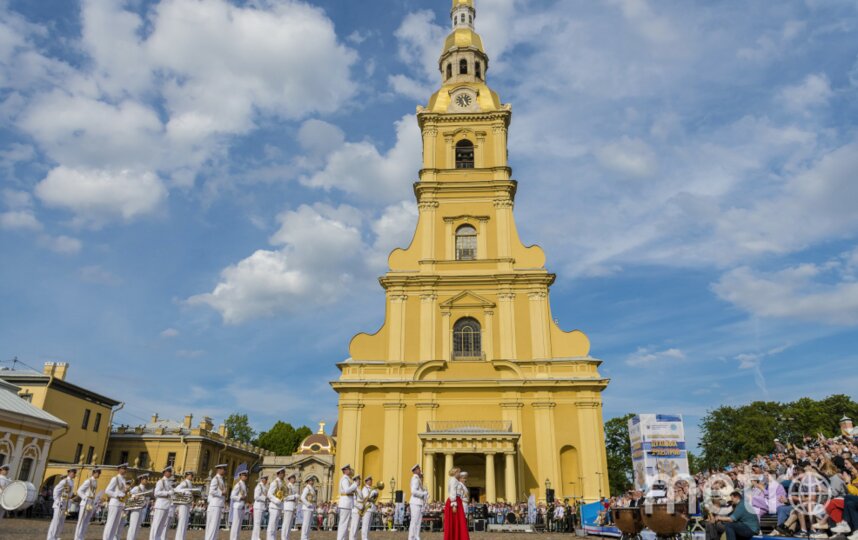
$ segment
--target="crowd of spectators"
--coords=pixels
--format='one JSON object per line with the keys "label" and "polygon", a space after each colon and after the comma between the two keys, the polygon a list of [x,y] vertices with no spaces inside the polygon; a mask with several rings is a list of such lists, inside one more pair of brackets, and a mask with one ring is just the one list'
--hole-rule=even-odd
{"label": "crowd of spectators", "polygon": [[[718,540],[723,533],[728,540],[747,539],[761,533],[761,522],[770,523],[770,536],[797,536],[821,539],[839,535],[848,536],[849,540],[858,540],[858,446],[853,438],[845,437],[828,438],[818,435],[814,437],[804,437],[798,444],[785,444],[775,438],[771,454],[755,456],[743,462],[731,463],[726,468],[703,470],[689,479],[669,479],[656,483],[647,493],[629,492],[610,500],[611,506],[639,506],[649,501],[659,503],[669,502],[687,504],[691,515],[699,511],[705,522],[707,540]],[[605,511],[603,520],[608,521],[610,513]]]}

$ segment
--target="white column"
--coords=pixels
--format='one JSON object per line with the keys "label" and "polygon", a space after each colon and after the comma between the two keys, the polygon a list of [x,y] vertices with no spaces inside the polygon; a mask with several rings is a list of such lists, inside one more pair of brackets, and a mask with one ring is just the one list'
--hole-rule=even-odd
{"label": "white column", "polygon": [[436,498],[435,484],[434,453],[430,452],[426,452],[423,461],[424,477],[426,481],[425,484],[425,488],[429,493],[430,495],[428,503]]}
{"label": "white column", "polygon": [[443,471],[443,475],[445,478],[444,486],[446,486],[446,477],[448,476],[449,472],[454,466],[454,452],[445,452],[445,470]]}

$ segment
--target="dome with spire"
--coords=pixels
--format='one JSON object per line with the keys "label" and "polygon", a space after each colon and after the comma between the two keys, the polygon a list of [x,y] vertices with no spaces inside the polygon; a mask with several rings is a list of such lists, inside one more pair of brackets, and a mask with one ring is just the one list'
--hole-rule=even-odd
{"label": "dome with spire", "polygon": [[317,454],[333,455],[336,451],[336,447],[334,439],[325,433],[325,422],[320,422],[318,431],[305,438],[299,446],[296,452],[298,454]]}

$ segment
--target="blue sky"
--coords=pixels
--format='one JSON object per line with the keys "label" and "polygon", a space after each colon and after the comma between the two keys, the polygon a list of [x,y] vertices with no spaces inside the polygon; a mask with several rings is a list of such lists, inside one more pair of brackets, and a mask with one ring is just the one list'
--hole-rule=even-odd
{"label": "blue sky", "polygon": [[[435,64],[447,25],[448,1],[127,0],[0,0],[0,246],[0,360],[16,357],[37,368],[45,360],[69,361],[72,380],[127,402],[117,421],[135,424],[155,412],[177,418],[189,412],[222,418],[233,411],[247,412],[259,430],[279,419],[308,424],[336,419],[336,395],[329,387],[353,333],[377,329],[383,317],[384,295],[377,283],[391,248],[408,244],[417,217],[411,187],[421,160],[414,111],[439,82]],[[522,238],[543,246],[558,278],[550,301],[562,327],[585,330],[612,383],[604,395],[605,418],[629,412],[686,413],[692,438],[701,415],[717,405],[856,392],[858,348],[858,130],[858,3],[842,0],[699,2],[478,0],[477,25],[491,57],[488,82],[514,110],[509,155],[519,184],[516,215]]]}

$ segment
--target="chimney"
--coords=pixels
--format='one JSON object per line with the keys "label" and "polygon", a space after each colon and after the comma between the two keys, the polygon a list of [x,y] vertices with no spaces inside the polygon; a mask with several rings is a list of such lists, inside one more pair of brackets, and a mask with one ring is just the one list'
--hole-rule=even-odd
{"label": "chimney", "polygon": [[211,418],[206,416],[204,416],[201,421],[199,425],[200,429],[208,431],[212,431],[213,427],[213,422]]}
{"label": "chimney", "polygon": [[189,429],[192,427],[193,415],[189,414],[184,417],[184,427]]}
{"label": "chimney", "polygon": [[159,419],[158,413],[154,413],[151,418],[151,423],[156,423],[160,420]]}
{"label": "chimney", "polygon": [[68,363],[62,362],[45,362],[43,369],[43,374],[47,376],[51,376],[61,380],[65,380],[68,370]]}
{"label": "chimney", "polygon": [[218,433],[225,438],[228,437],[228,432],[227,428],[225,424],[220,424],[218,428]]}
{"label": "chimney", "polygon": [[56,379],[65,380],[67,375],[68,369],[69,364],[65,362],[58,362],[55,364],[55,368],[54,375]]}

